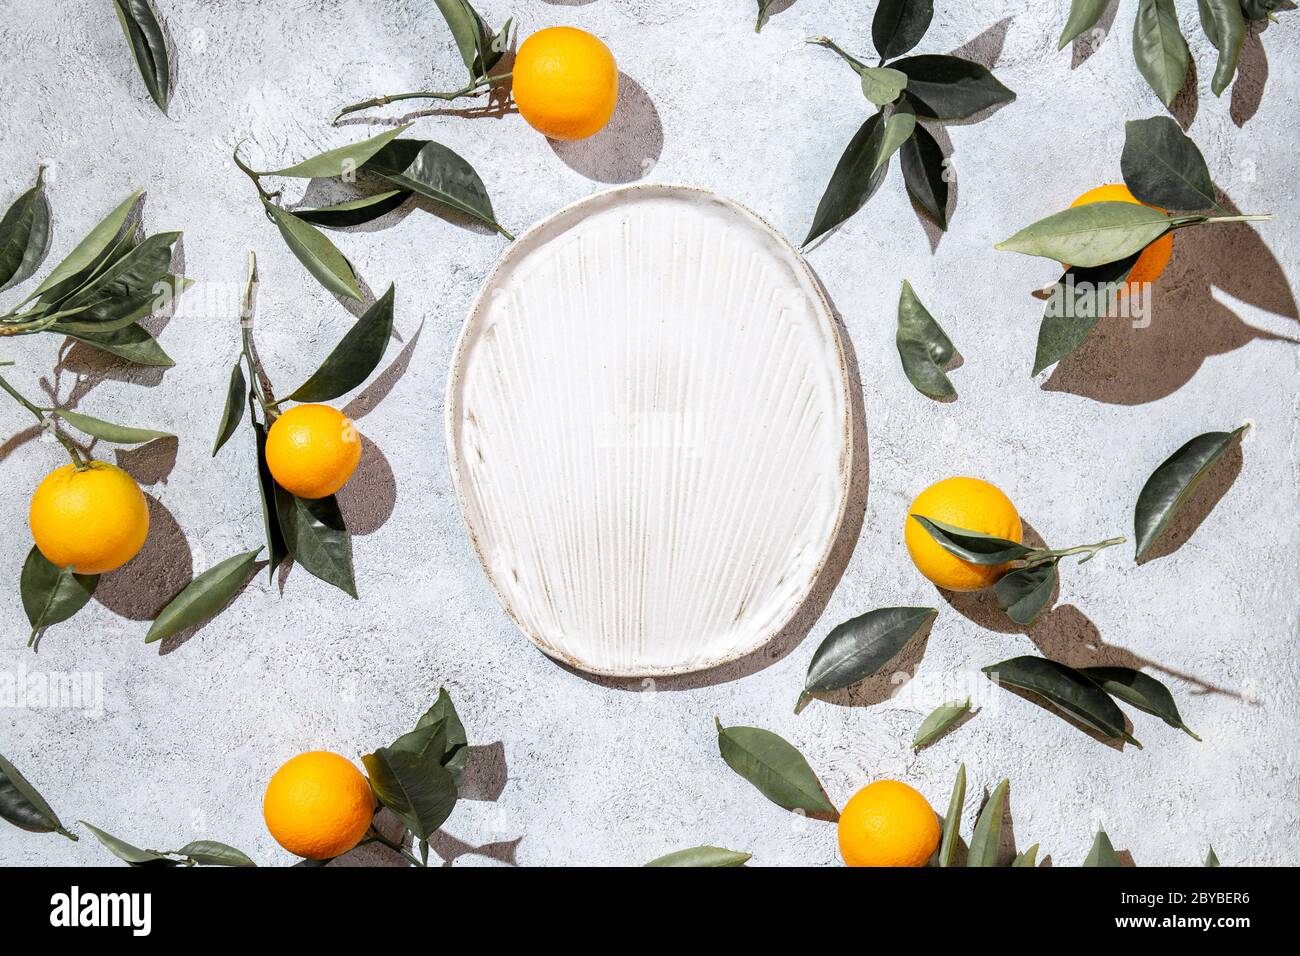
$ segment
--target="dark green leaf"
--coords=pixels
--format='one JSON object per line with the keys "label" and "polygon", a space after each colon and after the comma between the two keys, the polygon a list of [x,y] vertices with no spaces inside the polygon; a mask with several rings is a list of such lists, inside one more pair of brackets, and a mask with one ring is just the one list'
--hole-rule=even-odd
{"label": "dark green leaf", "polygon": [[946,170],[942,151],[936,139],[918,122],[910,139],[902,145],[900,153],[900,160],[907,190],[912,196],[942,229],[946,230],[949,189],[945,174]]}
{"label": "dark green leaf", "polygon": [[1105,736],[1124,740],[1140,748],[1140,744],[1125,731],[1124,715],[1110,697],[1092,680],[1075,669],[1042,657],[1020,656],[983,668],[983,672],[998,684],[1029,691],[1043,697],[1056,708]]}
{"label": "dark green leaf", "polygon": [[1081,267],[1093,267],[1115,262],[1138,252],[1173,228],[1205,221],[1205,216],[1169,216],[1159,210],[1135,203],[1104,201],[1070,208],[1035,222],[997,245],[997,249],[1044,257]]}
{"label": "dark green leaf", "polygon": [[238,593],[255,571],[257,557],[264,549],[260,548],[227,558],[197,576],[178,594],[170,601],[153,622],[145,638],[145,644],[165,639],[208,620],[220,611]]}
{"label": "dark green leaf", "polygon": [[167,43],[166,34],[150,0],[113,0],[122,30],[127,39],[141,76],[150,95],[160,109],[166,114],[171,90],[171,81],[169,61],[170,50]]}
{"label": "dark green leaf", "polygon": [[941,705],[925,718],[912,742],[912,747],[918,749],[928,746],[940,738],[970,711],[970,699],[968,698],[963,702],[954,702]]}
{"label": "dark green leaf", "polygon": [[1143,202],[1170,209],[1202,209],[1216,205],[1216,196],[1210,173],[1202,154],[1196,145],[1182,130],[1172,117],[1158,116],[1147,119],[1128,121],[1125,125],[1125,140],[1121,158],[1121,167],[1125,183],[1136,198]]}
{"label": "dark green leaf", "polygon": [[705,845],[673,852],[644,864],[645,867],[653,868],[660,867],[690,867],[727,868],[742,867],[751,858],[751,854]]}
{"label": "dark green leaf", "polygon": [[[273,580],[275,572],[290,553],[278,510],[281,496],[288,500],[291,496],[279,489],[270,472],[265,453],[266,439],[266,427],[253,419],[258,461],[259,488],[266,541],[269,557],[268,578]],[[293,518],[292,510],[287,510],[288,517]]]}
{"label": "dark green leaf", "polygon": [[1212,91],[1218,97],[1232,81],[1236,71],[1246,33],[1246,24],[1239,0],[1198,0],[1199,15],[1204,32],[1219,52],[1211,84]]}
{"label": "dark green leaf", "polygon": [[241,419],[245,392],[247,385],[243,371],[242,360],[237,359],[232,369],[224,408],[212,452],[213,458],[233,434]]}
{"label": "dark green leaf", "polygon": [[1121,865],[1108,836],[1104,831],[1099,830],[1083,866],[1092,868],[1099,867],[1120,867]]}
{"label": "dark green leaf", "polygon": [[1153,472],[1144,485],[1139,495],[1135,509],[1136,560],[1141,560],[1152,547],[1205,476],[1247,426],[1243,425],[1231,432],[1210,432],[1197,436],[1182,446]]}
{"label": "dark green leaf", "polygon": [[942,830],[942,836],[937,861],[939,867],[951,867],[957,845],[961,839],[959,834],[966,786],[966,773],[964,763],[962,763],[956,776]]}
{"label": "dark green leaf", "polygon": [[944,371],[956,354],[953,344],[916,295],[909,282],[903,280],[898,309],[896,343],[905,373],[915,388],[923,394],[938,399],[956,397],[956,392]]}
{"label": "dark green leaf", "polygon": [[1190,60],[1187,45],[1181,33],[1173,0],[1139,0],[1133,35],[1133,53],[1140,72],[1165,105],[1169,106],[1183,85],[1187,75]]}
{"label": "dark green leaf", "polygon": [[481,221],[509,236],[496,220],[489,196],[480,178],[472,166],[456,153],[442,144],[426,140],[398,139],[379,151],[366,165],[366,169],[403,188],[413,191],[449,208]]}
{"label": "dark green leaf", "polygon": [[75,842],[78,838],[64,827],[55,813],[42,796],[4,756],[0,754],[0,817],[22,830],[35,833],[57,832]]}
{"label": "dark green leaf", "polygon": [[941,547],[956,557],[974,564],[993,566],[1024,558],[1033,553],[1033,548],[1005,539],[961,528],[925,517],[913,514],[912,518],[922,525]]}
{"label": "dark green leaf", "polygon": [[361,385],[379,364],[392,334],[395,288],[391,284],[385,294],[372,305],[343,337],[312,376],[289,396],[290,400],[301,402],[324,402],[338,397]]}
{"label": "dark green leaf", "polygon": [[413,124],[408,123],[359,142],[349,144],[329,150],[289,167],[262,172],[258,175],[274,175],[299,178],[328,178],[353,175],[377,153]]}
{"label": "dark green leaf", "polygon": [[337,587],[355,599],[357,595],[352,560],[350,536],[334,496],[318,499],[299,499],[276,485],[275,499],[279,522],[288,551],[305,570],[320,579]]}
{"label": "dark green leaf", "polygon": [[929,27],[933,16],[933,0],[881,0],[874,15],[872,26],[872,35],[874,46],[882,59],[891,59],[907,52],[916,46]]}
{"label": "dark green leaf", "polygon": [[338,228],[360,225],[376,220],[398,208],[412,195],[412,191],[399,189],[379,193],[317,209],[296,209],[294,214],[301,219],[316,225]]}
{"label": "dark green leaf", "polygon": [[44,167],[40,167],[35,185],[18,197],[0,220],[0,292],[19,284],[31,276],[44,258],[50,236],[50,210],[44,190]]}
{"label": "dark green leaf", "polygon": [[457,799],[456,787],[451,775],[438,761],[436,757],[415,752],[382,748],[362,758],[376,796],[381,803],[397,815],[418,840],[426,840],[438,830],[451,814]]}
{"label": "dark green leaf", "polygon": [[1242,0],[1241,5],[1243,13],[1248,20],[1260,20],[1269,18],[1270,14],[1280,9],[1287,0]]}
{"label": "dark green leaf", "polygon": [[132,194],[91,230],[64,260],[50,272],[33,294],[35,296],[48,291],[91,266],[116,242],[132,211],[143,194],[143,189]]}
{"label": "dark green leaf", "polygon": [[1207,855],[1204,862],[1204,866],[1208,868],[1216,868],[1220,867],[1220,863],[1211,844],[1208,850]]}
{"label": "dark green leaf", "polygon": [[938,612],[935,608],[919,607],[890,607],[876,609],[842,623],[834,628],[822,642],[814,654],[807,672],[804,690],[796,707],[796,713],[806,704],[811,694],[846,688],[874,674],[899,653],[910,640],[936,617]]}
{"label": "dark green leaf", "polygon": [[907,76],[899,71],[884,67],[864,67],[859,71],[863,93],[869,101],[878,106],[884,106],[897,99],[907,84]]}
{"label": "dark green leaf", "polygon": [[1125,667],[1082,667],[1081,672],[1098,683],[1108,694],[1145,712],[1161,718],[1170,726],[1184,731],[1194,739],[1200,741],[1199,737],[1184,724],[1172,695],[1164,684],[1144,672]]}
{"label": "dark green leaf", "polygon": [[33,547],[26,558],[20,577],[20,593],[25,612],[32,629],[32,638],[42,629],[66,621],[88,603],[98,584],[99,576],[76,574],[69,568],[59,568],[46,559],[37,548]]}
{"label": "dark green leaf", "polygon": [[1014,859],[1011,865],[1016,868],[1034,868],[1037,864],[1037,854],[1039,850],[1039,844],[1036,843],[1023,852],[1018,854]]}
{"label": "dark green leaf", "polygon": [[133,866],[178,866],[179,862],[155,851],[139,848],[107,833],[84,820],[80,820],[81,824],[89,829],[102,845],[120,859]]}
{"label": "dark green leaf", "polygon": [[927,54],[909,57],[893,62],[892,67],[908,75],[908,83],[904,96],[919,116],[942,119],[964,119],[991,107],[1011,102],[1016,94],[998,81],[988,69],[977,63],[956,56]]}
{"label": "dark green leaf", "polygon": [[499,60],[504,51],[499,43],[493,43],[497,38],[479,15],[466,0],[434,0],[448,25],[472,80],[484,77]]}
{"label": "dark green leaf", "polygon": [[757,0],[758,10],[757,18],[755,26],[755,32],[759,32],[765,20],[769,8],[775,0]]}
{"label": "dark green leaf", "polygon": [[174,291],[169,282],[166,290],[159,285],[172,278],[169,272],[174,245],[182,233],[170,232],[147,237],[109,265],[85,285],[59,303],[59,309],[82,309],[75,317],[59,320],[59,330],[65,332],[79,331],[110,332],[151,314],[158,299],[168,291]]}
{"label": "dark green leaf", "polygon": [[161,438],[175,437],[171,433],[150,429],[118,425],[84,414],[64,409],[49,408],[45,410],[56,414],[68,424],[89,435],[114,444],[140,444]]}
{"label": "dark green leaf", "polygon": [[429,727],[438,727],[445,728],[446,747],[440,760],[454,775],[458,775],[463,769],[468,758],[468,744],[467,733],[445,688],[440,688],[438,698],[417,723],[416,730],[421,731]]}
{"label": "dark green leaf", "polygon": [[1099,320],[1110,312],[1122,291],[1126,288],[1129,275],[1141,255],[1141,250],[1114,262],[1095,267],[1071,267],[1056,284],[1049,298],[1039,332],[1032,375],[1036,375],[1073,352],[1083,342]]}
{"label": "dark green leaf", "polygon": [[1058,578],[1057,560],[1050,560],[1039,564],[1014,570],[1004,575],[995,583],[994,588],[999,605],[1014,622],[1023,626],[1031,625],[1050,600]]}
{"label": "dark green leaf", "polygon": [[875,164],[880,151],[884,130],[881,113],[876,113],[868,118],[853,137],[838,163],[818,207],[808,235],[802,245],[806,247],[813,241],[841,224],[858,212],[880,186],[889,167]]}
{"label": "dark green leaf", "polygon": [[1081,34],[1095,26],[1111,0],[1072,0],[1071,8],[1064,28],[1058,42],[1058,50],[1062,49],[1070,42]]}
{"label": "dark green leaf", "polygon": [[255,867],[255,863],[243,852],[233,847],[216,841],[202,840],[192,842],[176,851],[176,855],[185,857],[202,866]]}
{"label": "dark green leaf", "polygon": [[975,824],[967,857],[967,867],[996,867],[1006,799],[1009,787],[1009,780],[1003,779],[995,788],[982,810]]}
{"label": "dark green leaf", "polygon": [[175,364],[152,336],[137,323],[107,333],[83,331],[79,332],[70,331],[66,333],[69,337],[142,366],[168,368]]}
{"label": "dark green leaf", "polygon": [[330,240],[315,227],[287,211],[271,203],[263,201],[263,205],[276,224],[289,248],[315,278],[328,290],[338,295],[358,301],[363,301],[357,279],[350,263]]}
{"label": "dark green leaf", "polygon": [[804,757],[790,744],[774,733],[755,727],[723,727],[715,717],[720,755],[729,766],[752,784],[771,801],[788,810],[799,810],[814,818],[832,821],[838,820],[838,812],[825,793],[819,781]]}

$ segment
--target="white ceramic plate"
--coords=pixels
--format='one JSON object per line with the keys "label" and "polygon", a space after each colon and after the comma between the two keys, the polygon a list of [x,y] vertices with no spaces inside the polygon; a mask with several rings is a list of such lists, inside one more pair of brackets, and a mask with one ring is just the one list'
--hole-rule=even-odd
{"label": "white ceramic plate", "polygon": [[510,247],[478,296],[459,341],[447,384],[447,438],[453,479],[472,542],[500,602],[526,635],[546,653],[585,671],[608,676],[676,675],[732,661],[757,649],[779,632],[808,597],[844,517],[852,465],[848,375],[834,317],[805,263],[782,237],[749,211],[709,192],[678,186],[644,185],[617,189],[579,201],[535,227]]}

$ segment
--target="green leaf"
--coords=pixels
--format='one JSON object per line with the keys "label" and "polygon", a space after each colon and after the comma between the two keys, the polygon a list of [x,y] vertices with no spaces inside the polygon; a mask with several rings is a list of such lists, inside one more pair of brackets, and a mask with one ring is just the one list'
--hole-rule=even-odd
{"label": "green leaf", "polygon": [[44,166],[38,169],[37,183],[17,198],[0,220],[0,292],[19,284],[31,276],[44,258],[50,237],[50,209],[44,190]]}
{"label": "green leaf", "polygon": [[332,242],[316,228],[293,214],[271,203],[263,201],[263,205],[272,218],[289,248],[315,278],[328,290],[338,295],[362,302],[362,295],[352,266]]}
{"label": "green leaf", "polygon": [[481,17],[466,0],[434,0],[447,23],[472,81],[485,76],[499,60],[505,50],[496,48],[502,44],[492,42],[497,39]]}
{"label": "green leaf", "polygon": [[900,161],[907,190],[943,231],[947,229],[947,207],[949,191],[942,149],[928,130],[918,123],[915,127],[911,138],[904,143],[900,151]]}
{"label": "green leaf", "polygon": [[967,867],[993,867],[997,865],[998,852],[1006,799],[1009,787],[1009,780],[1003,779],[995,788],[976,821],[967,857]]}
{"label": "green leaf", "polygon": [[77,574],[69,568],[59,568],[52,563],[34,546],[25,559],[20,578],[20,591],[22,603],[31,628],[31,635],[33,639],[40,630],[67,620],[88,603],[98,584],[99,576]]}
{"label": "green leaf", "polygon": [[816,212],[808,235],[802,244],[804,247],[849,219],[861,209],[883,182],[888,166],[875,164],[885,135],[881,112],[877,112],[865,121],[851,140],[838,163]]}
{"label": "green leaf", "polygon": [[1133,35],[1133,52],[1138,68],[1151,87],[1166,106],[1170,105],[1185,82],[1190,60],[1187,45],[1181,33],[1173,0],[1139,0]]}
{"label": "green leaf", "polygon": [[906,377],[920,393],[936,399],[955,398],[957,393],[943,370],[956,356],[953,344],[916,295],[908,280],[903,280],[898,307],[896,343]]}
{"label": "green leaf", "polygon": [[382,748],[361,758],[370,778],[371,785],[379,802],[396,814],[418,840],[426,840],[436,832],[449,817],[457,800],[456,786],[451,775],[434,756],[408,751]]}
{"label": "green leaf", "polygon": [[374,156],[364,168],[401,187],[410,190],[451,209],[490,225],[509,238],[513,238],[496,220],[490,199],[480,177],[470,164],[449,148],[433,141],[409,139],[400,139],[391,143]]}
{"label": "green leaf", "polygon": [[[289,548],[278,511],[281,496],[292,497],[278,488],[270,472],[265,453],[266,441],[266,426],[253,419],[252,424],[254,430],[258,462],[259,488],[265,536],[269,558],[268,579],[273,580],[275,573],[289,553]],[[250,393],[250,406],[253,401]]]}
{"label": "green leaf", "polygon": [[788,810],[799,810],[816,819],[836,821],[839,815],[805,758],[793,746],[776,734],[759,728],[739,726],[724,728],[715,717],[720,755],[729,766],[752,784],[772,802]]}
{"label": "green leaf", "polygon": [[1121,167],[1125,183],[1136,198],[1143,202],[1169,209],[1202,209],[1216,205],[1216,194],[1208,167],[1199,148],[1182,130],[1172,117],[1157,116],[1142,120],[1133,120],[1125,123],[1125,140],[1121,158]]}
{"label": "green leaf", "polygon": [[1150,550],[1200,483],[1235,440],[1248,426],[1244,425],[1230,432],[1210,432],[1199,435],[1183,445],[1151,474],[1140,492],[1135,509],[1136,560],[1140,561]]}
{"label": "green leaf", "polygon": [[164,607],[152,624],[145,638],[145,643],[155,643],[209,620],[234,598],[256,570],[256,559],[263,549],[259,548],[233,556],[222,561],[197,576]]}
{"label": "green leaf", "polygon": [[1110,0],[1072,0],[1071,7],[1065,26],[1058,42],[1058,50],[1064,49],[1066,45],[1081,34],[1095,26],[1109,4]]}
{"label": "green leaf", "polygon": [[355,599],[357,595],[352,560],[350,536],[334,496],[318,499],[300,499],[276,485],[275,500],[279,523],[289,553],[306,571],[343,591]]}
{"label": "green leaf", "polygon": [[1014,859],[1011,865],[1016,868],[1021,868],[1025,867],[1032,868],[1036,867],[1037,863],[1037,856],[1040,845],[1036,843],[1023,852],[1018,854]]}
{"label": "green leaf", "polygon": [[1271,13],[1281,8],[1287,0],[1242,0],[1241,5],[1243,13],[1248,20],[1259,20],[1268,19]]}
{"label": "green leaf", "polygon": [[408,123],[359,142],[349,144],[326,151],[289,167],[261,172],[257,175],[273,175],[298,178],[327,178],[345,176],[354,174],[379,151],[413,124]]}
{"label": "green leaf", "polygon": [[162,298],[177,293],[178,282],[169,272],[174,245],[182,233],[170,232],[149,236],[104,269],[89,282],[59,303],[59,310],[78,309],[75,317],[60,319],[57,330],[64,332],[80,331],[111,332],[151,315]]}
{"label": "green leaf", "polygon": [[1205,868],[1218,868],[1221,864],[1211,844],[1208,850],[1204,863]]}
{"label": "green leaf", "polygon": [[751,859],[751,854],[705,845],[673,852],[644,864],[647,868],[662,867],[699,867],[726,868],[743,867],[746,862]]}
{"label": "green leaf", "polygon": [[942,836],[937,861],[939,867],[951,867],[957,845],[960,840],[959,834],[966,787],[966,769],[962,762],[956,776],[942,830]]}
{"label": "green leaf", "polygon": [[1014,570],[1004,575],[995,583],[994,588],[999,605],[1014,622],[1023,626],[1030,626],[1049,602],[1058,579],[1058,561],[1050,560],[1042,563]]}
{"label": "green leaf", "polygon": [[997,684],[1025,690],[1041,696],[1059,710],[1107,737],[1124,740],[1139,748],[1140,744],[1124,730],[1125,722],[1123,713],[1109,696],[1092,680],[1075,669],[1042,657],[1020,656],[983,668],[983,672]]}
{"label": "green leaf", "polygon": [[237,359],[232,369],[225,403],[212,453],[213,458],[233,434],[241,419],[245,392],[247,385],[243,371],[242,360]]}
{"label": "green leaf", "polygon": [[387,191],[315,209],[297,209],[294,214],[303,220],[321,226],[340,228],[364,224],[376,220],[398,208],[413,194],[410,190],[399,189]]}
{"label": "green leaf", "polygon": [[44,411],[56,413],[60,418],[79,430],[96,438],[116,444],[140,444],[162,438],[176,437],[171,433],[157,430],[118,425],[95,417],[64,409],[48,408]]}
{"label": "green leaf", "polygon": [[0,817],[22,830],[35,833],[58,833],[75,842],[79,839],[64,827],[57,815],[41,795],[4,756],[0,754]]}
{"label": "green leaf", "polygon": [[873,610],[844,622],[833,628],[814,653],[807,672],[804,689],[796,706],[797,714],[813,694],[846,688],[874,674],[898,654],[911,639],[937,616],[937,609],[926,607],[888,607]]}
{"label": "green leaf", "polygon": [[1184,724],[1172,695],[1162,682],[1141,671],[1125,667],[1088,667],[1080,669],[1082,673],[1098,683],[1108,694],[1145,712],[1161,718],[1169,726],[1182,730],[1197,741],[1201,739]]}
{"label": "green leaf", "polygon": [[912,518],[922,525],[941,547],[956,557],[974,564],[993,566],[1024,558],[1033,553],[1033,548],[1005,539],[961,528],[925,517],[913,514]]}
{"label": "green leaf", "polygon": [[171,90],[171,81],[169,61],[170,51],[167,42],[166,34],[150,0],[113,0],[122,30],[126,37],[140,74],[150,95],[161,111],[166,113]]}
{"label": "green leaf", "polygon": [[988,69],[977,63],[956,56],[927,54],[903,58],[892,63],[892,67],[907,74],[908,82],[904,97],[920,116],[947,120],[967,118],[986,109],[1013,101],[1016,94],[998,81]]}
{"label": "green leaf", "polygon": [[69,337],[138,365],[167,368],[175,364],[157,342],[155,338],[137,323],[110,332],[66,331]]}
{"label": "green leaf", "polygon": [[440,688],[438,697],[434,703],[417,722],[415,729],[401,736],[389,746],[389,750],[407,750],[433,756],[456,777],[462,772],[468,758],[468,743],[466,731],[445,688]]}
{"label": "green leaf", "polygon": [[916,749],[927,747],[942,736],[970,711],[971,704],[969,697],[963,702],[954,702],[941,705],[925,718],[912,741],[912,747]]}
{"label": "green leaf", "polygon": [[92,265],[107,250],[114,244],[143,193],[142,189],[132,194],[91,230],[64,260],[50,272],[33,294],[34,297],[48,291]]}
{"label": "green leaf", "polygon": [[775,0],[757,0],[758,9],[757,18],[755,26],[755,33],[760,32],[768,12],[768,9]]}
{"label": "green leaf", "polygon": [[1103,315],[1109,314],[1112,306],[1126,287],[1129,275],[1141,255],[1141,250],[1117,261],[1094,267],[1070,267],[1056,284],[1049,298],[1039,332],[1032,374],[1036,375],[1073,352],[1087,337]]}
{"label": "green leaf", "polygon": [[80,820],[81,824],[89,829],[99,842],[115,856],[133,866],[178,866],[179,862],[153,850],[142,849],[113,836],[84,820]]}
{"label": "green leaf", "polygon": [[202,866],[255,867],[255,863],[243,852],[226,844],[210,840],[201,840],[189,843],[179,850],[175,851],[176,855],[185,857]]}
{"label": "green leaf", "polygon": [[881,0],[876,10],[872,24],[872,37],[874,45],[882,60],[891,59],[907,52],[916,46],[929,28],[933,15],[933,0]]}
{"label": "green leaf", "polygon": [[1157,209],[1135,203],[1106,201],[1073,207],[1035,222],[997,245],[997,249],[1044,257],[1081,267],[1093,267],[1115,262],[1138,252],[1173,228],[1205,221],[1205,216],[1171,217]]}
{"label": "green leaf", "polygon": [[1103,830],[1099,830],[1087,857],[1082,865],[1090,868],[1103,867],[1120,867],[1121,863],[1116,855],[1112,844],[1108,836]]}
{"label": "green leaf", "polygon": [[1219,52],[1211,84],[1212,92],[1219,97],[1231,82],[1236,71],[1246,33],[1246,24],[1240,0],[1198,0],[1198,11],[1203,30]]}
{"label": "green leaf", "polygon": [[874,165],[871,170],[871,176],[886,169],[889,160],[912,135],[916,125],[915,115],[909,110],[895,110],[887,119]]}
{"label": "green leaf", "polygon": [[379,364],[392,334],[395,288],[391,283],[383,296],[372,305],[343,337],[312,376],[289,396],[289,400],[301,402],[323,402],[339,397],[363,383]]}
{"label": "green leaf", "polygon": [[869,101],[878,106],[882,106],[895,102],[907,84],[907,76],[899,71],[884,67],[865,67],[859,71],[863,93]]}

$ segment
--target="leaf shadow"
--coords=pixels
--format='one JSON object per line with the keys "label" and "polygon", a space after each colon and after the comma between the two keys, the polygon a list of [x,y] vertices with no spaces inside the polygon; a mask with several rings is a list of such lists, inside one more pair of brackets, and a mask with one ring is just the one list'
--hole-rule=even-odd
{"label": "leaf shadow", "polygon": [[1075,70],[1099,50],[1111,33],[1118,8],[1118,0],[1110,0],[1095,26],[1072,40],[1071,63],[1070,70]]}
{"label": "leaf shadow", "polygon": [[417,344],[424,328],[423,319],[416,331],[389,366],[375,378],[343,408],[343,414],[354,421],[361,419],[375,409],[388,395],[407,372]]}
{"label": "leaf shadow", "polygon": [[[967,42],[950,51],[950,55],[973,61],[992,71],[1001,57],[1010,25],[1016,17],[1009,15],[997,21]],[[991,117],[1011,103],[1001,103],[987,108],[962,119],[944,120],[943,126],[966,126],[976,124]]]}
{"label": "leaf shadow", "polygon": [[1240,439],[1234,441],[1222,457],[1205,476],[1175,515],[1171,523],[1137,564],[1141,566],[1160,558],[1168,556],[1183,546],[1199,528],[1234,483],[1242,470],[1244,458]]}
{"label": "leaf shadow", "polygon": [[1198,68],[1195,57],[1189,57],[1189,68],[1182,86],[1167,110],[1185,132],[1189,129],[1194,122],[1199,105],[1198,74]]}
{"label": "leaf shadow", "polygon": [[596,134],[583,140],[572,141],[548,140],[551,149],[568,167],[588,179],[603,183],[626,183],[641,179],[648,175],[660,159],[664,143],[664,130],[658,110],[644,87],[633,78],[620,71],[618,100],[614,114],[608,124]]}
{"label": "leaf shadow", "polygon": [[179,442],[175,436],[161,438],[133,447],[115,448],[114,453],[118,467],[126,471],[140,484],[149,485],[165,483],[174,469],[177,461]]}

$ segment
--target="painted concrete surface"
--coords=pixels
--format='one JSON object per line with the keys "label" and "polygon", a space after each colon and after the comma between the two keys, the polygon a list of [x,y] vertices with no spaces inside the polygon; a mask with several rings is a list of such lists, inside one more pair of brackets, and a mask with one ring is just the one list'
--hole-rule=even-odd
{"label": "painted concrete surface", "polygon": [[[1300,76],[1295,14],[1248,40],[1240,79],[1220,100],[1209,92],[1212,53],[1188,4],[1181,13],[1197,64],[1197,93],[1175,103],[1226,196],[1243,211],[1277,213],[1278,222],[1180,234],[1147,329],[1107,321],[1077,355],[1035,381],[1029,374],[1041,303],[1032,293],[1056,276],[1051,263],[992,251],[993,243],[1118,173],[1123,121],[1164,112],[1133,66],[1128,34],[1136,3],[1119,0],[1113,36],[1055,53],[1065,2],[942,4],[921,51],[964,50],[994,67],[1019,100],[979,122],[948,126],[958,193],[950,232],[940,237],[910,206],[897,168],[864,212],[809,253],[857,349],[869,438],[869,492],[860,536],[830,601],[804,641],[783,640],[725,672],[656,682],[588,680],[539,654],[498,606],[472,552],[452,493],[443,437],[443,388],[451,350],[470,302],[506,240],[420,208],[336,239],[372,291],[397,282],[397,332],[378,378],[342,403],[367,438],[362,468],[342,497],[355,534],[356,603],[297,569],[273,587],[260,578],[223,615],[182,642],[145,646],[146,620],[196,572],[261,540],[251,433],[244,427],[214,463],[209,452],[238,333],[232,300],[248,249],[257,249],[264,277],[255,336],[282,392],[305,378],[353,319],[289,254],[229,156],[237,142],[252,165],[269,169],[373,132],[396,106],[333,130],[327,122],[341,104],[381,92],[458,85],[462,67],[431,4],[161,0],[180,61],[170,118],[148,101],[113,17],[91,0],[46,5],[9,1],[0,22],[4,89],[0,191],[7,204],[46,163],[56,223],[50,265],[132,188],[148,188],[147,227],[184,230],[184,271],[201,283],[159,337],[178,365],[164,374],[129,369],[44,335],[3,343],[8,378],[31,395],[47,388],[82,412],[176,432],[180,442],[99,454],[135,473],[150,496],[154,528],[146,551],[31,654],[17,588],[29,491],[62,458],[15,405],[1,405],[0,674],[44,680],[73,671],[103,690],[99,707],[13,706],[0,711],[0,746],[68,821],[84,819],[139,844],[165,848],[203,836],[239,845],[263,865],[291,863],[263,828],[259,804],[266,780],[289,755],[320,748],[358,757],[405,730],[447,685],[477,746],[461,801],[434,850],[458,864],[632,864],[699,842],[749,850],[761,866],[835,863],[835,829],[776,809],[720,761],[712,718],[776,730],[802,749],[839,804],[873,778],[907,779],[942,810],[959,761],[969,770],[968,821],[987,790],[1009,776],[1014,839],[1066,865],[1081,862],[1099,824],[1139,864],[1197,864],[1211,841],[1223,863],[1300,863],[1297,793],[1297,385],[1295,95]],[[599,0],[588,3],[479,0],[491,23],[514,15],[523,33],[561,22],[590,29],[607,40],[623,69],[623,100],[611,129],[587,144],[551,145],[512,115],[421,114],[412,133],[446,142],[478,167],[503,222],[518,231],[577,198],[621,181],[681,182],[718,190],[800,239],[840,152],[868,110],[845,64],[801,39],[828,32],[854,51],[869,48],[868,16],[847,0],[783,2],[759,36],[749,1]],[[984,602],[944,598],[909,565],[900,535],[907,502],[928,483],[957,472],[1000,484],[1036,531],[1056,545],[1131,533],[1133,501],[1150,470],[1192,435],[1250,421],[1253,426],[1178,532],[1182,546],[1139,567],[1127,546],[1065,570],[1057,606],[1029,632],[1009,626]],[[1030,652],[1069,662],[1139,665],[1167,682],[1202,744],[1150,717],[1133,715],[1144,750],[1111,748],[1028,700],[991,687],[979,667]],[[899,695],[890,675],[795,716],[790,712],[814,646],[835,623],[876,606],[930,603],[941,610],[932,632],[899,662],[916,678]],[[909,388],[893,345],[895,302],[906,276],[963,353],[956,403],[935,404]],[[78,864],[113,862],[85,831],[80,843],[2,828],[0,862]],[[933,747],[914,755],[908,741],[932,706],[970,693],[980,713]],[[304,184],[285,183],[285,201],[298,203]],[[391,862],[362,852],[348,862]]]}

